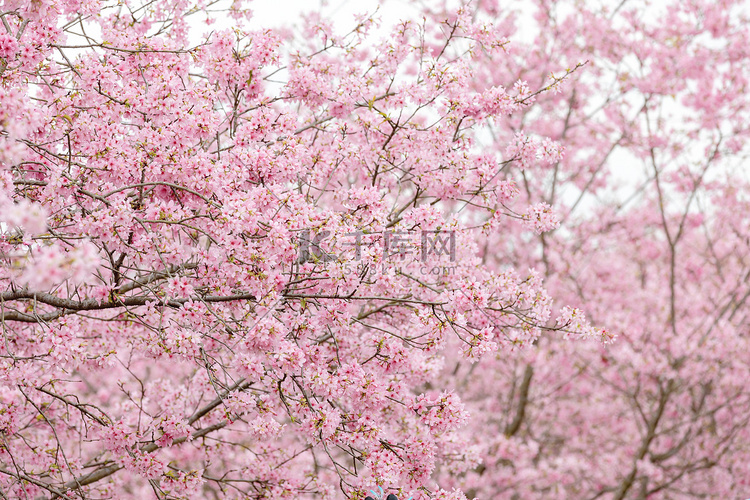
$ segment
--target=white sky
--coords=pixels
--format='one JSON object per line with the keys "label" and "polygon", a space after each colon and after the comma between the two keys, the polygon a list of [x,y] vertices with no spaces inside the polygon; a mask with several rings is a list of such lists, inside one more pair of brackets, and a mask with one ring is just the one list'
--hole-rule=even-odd
{"label": "white sky", "polygon": [[[355,14],[371,13],[378,9],[384,26],[393,25],[402,18],[411,17],[408,10],[417,11],[412,7],[408,6],[406,2],[385,0],[323,0],[324,5],[322,11],[326,16],[334,20],[334,25],[338,22],[346,24],[353,24]],[[321,0],[253,0],[251,5],[254,15],[250,25],[253,29],[276,27],[301,19],[305,13],[319,8]]]}

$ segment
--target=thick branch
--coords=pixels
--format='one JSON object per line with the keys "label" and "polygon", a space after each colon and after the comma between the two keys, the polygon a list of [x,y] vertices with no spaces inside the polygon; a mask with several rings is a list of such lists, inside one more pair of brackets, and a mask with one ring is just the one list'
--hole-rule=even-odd
{"label": "thick branch", "polygon": [[39,303],[59,308],[61,310],[43,314],[25,313],[18,311],[9,311],[1,313],[0,320],[5,321],[15,321],[35,323],[41,321],[46,321],[79,311],[85,311],[104,310],[122,307],[143,306],[150,302],[154,302],[167,306],[177,308],[190,301],[199,302],[225,302],[242,300],[256,302],[256,297],[252,294],[242,293],[234,295],[222,296],[198,296],[165,300],[161,297],[153,296],[141,296],[117,297],[113,300],[99,302],[97,299],[86,299],[79,301],[58,297],[52,294],[25,290],[20,290],[0,293],[0,308],[5,308],[1,305],[5,302],[20,300],[33,300]]}
{"label": "thick branch", "polygon": [[515,435],[520,428],[525,416],[526,407],[528,403],[528,397],[531,381],[533,374],[533,369],[531,364],[528,364],[525,369],[522,382],[519,391],[519,398],[518,405],[514,419],[506,427],[504,432],[507,437],[511,437]]}

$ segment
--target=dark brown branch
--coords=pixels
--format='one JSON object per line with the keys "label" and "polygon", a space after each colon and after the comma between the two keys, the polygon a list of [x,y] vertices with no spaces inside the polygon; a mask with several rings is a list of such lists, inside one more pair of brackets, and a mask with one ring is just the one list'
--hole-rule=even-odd
{"label": "dark brown branch", "polygon": [[[79,478],[67,482],[64,486],[53,495],[50,500],[59,498],[68,491],[78,489],[84,486],[94,483],[111,475],[123,468],[123,466],[118,464],[113,464],[92,472]],[[219,430],[227,426],[229,422],[226,420],[199,430],[193,433],[188,437],[181,437],[173,440],[172,445],[180,444],[185,442],[189,439],[192,440],[201,438],[214,431]],[[161,447],[155,443],[151,443],[140,448],[140,452],[150,453],[157,450]],[[45,488],[50,490],[50,487]]]}
{"label": "dark brown branch", "polygon": [[526,408],[528,403],[528,397],[533,371],[531,364],[526,366],[523,376],[523,380],[519,389],[519,401],[513,421],[507,425],[504,432],[507,437],[512,437],[518,432],[525,417]]}
{"label": "dark brown branch", "polygon": [[35,322],[46,321],[79,311],[88,311],[112,309],[122,307],[143,306],[150,302],[155,302],[165,306],[177,308],[190,301],[201,302],[225,302],[242,300],[256,302],[257,298],[252,294],[240,294],[225,296],[199,296],[166,300],[156,296],[142,296],[120,297],[102,303],[96,299],[86,299],[79,301],[58,297],[50,293],[36,292],[25,290],[19,290],[0,293],[0,310],[4,309],[4,303],[19,300],[30,300],[61,309],[61,310],[43,314],[33,314],[16,311],[3,312],[0,317],[0,321],[6,321]]}

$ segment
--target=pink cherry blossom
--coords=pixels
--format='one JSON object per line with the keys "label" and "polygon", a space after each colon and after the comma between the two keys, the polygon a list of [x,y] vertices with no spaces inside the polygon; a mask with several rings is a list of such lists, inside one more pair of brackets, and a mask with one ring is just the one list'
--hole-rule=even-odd
{"label": "pink cherry blossom", "polygon": [[0,9],[0,286],[0,490],[6,498],[362,498],[378,486],[404,499],[543,498],[744,498],[750,476],[747,340],[750,210],[744,166],[750,132],[748,25],[743,2],[526,2],[412,1],[394,17],[373,11],[339,20],[325,4],[275,30],[253,22],[250,3],[158,0],[147,5],[131,0],[5,0]]}

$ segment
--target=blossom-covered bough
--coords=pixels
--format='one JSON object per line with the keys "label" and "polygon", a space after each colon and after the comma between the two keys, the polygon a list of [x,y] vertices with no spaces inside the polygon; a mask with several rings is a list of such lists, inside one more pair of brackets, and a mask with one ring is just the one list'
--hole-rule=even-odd
{"label": "blossom-covered bough", "polygon": [[[636,0],[593,2],[539,1],[524,3],[530,9],[516,16],[513,2],[476,1],[470,8],[474,17],[504,27],[510,41],[507,58],[488,57],[476,62],[476,89],[507,79],[524,79],[532,89],[548,81],[546,76],[584,60],[589,62],[556,92],[540,94],[535,103],[493,124],[491,140],[482,141],[485,152],[502,153],[517,134],[548,137],[566,148],[563,160],[550,165],[535,162],[523,170],[510,171],[521,189],[517,203],[547,202],[559,213],[560,229],[531,238],[505,218],[486,240],[486,264],[500,266],[509,262],[538,269],[550,294],[564,303],[583,307],[591,319],[616,331],[619,339],[611,345],[565,342],[558,335],[545,335],[520,357],[486,356],[477,367],[446,355],[446,368],[435,385],[453,387],[473,417],[463,436],[475,446],[481,463],[467,473],[443,466],[436,476],[443,487],[461,488],[468,497],[510,499],[664,500],[708,498],[749,498],[750,477],[750,348],[748,330],[750,287],[750,214],[747,146],[750,133],[750,75],[748,1],[649,2]],[[448,12],[453,2],[432,2],[433,12]]]}
{"label": "blossom-covered bough", "polygon": [[[562,159],[562,147],[540,136],[515,134],[502,154],[483,152],[474,143],[490,123],[523,110],[564,79],[554,76],[533,89],[522,81],[471,88],[477,57],[506,58],[503,30],[473,19],[467,8],[396,25],[385,38],[369,34],[376,21],[364,15],[345,29],[312,15],[297,32],[247,29],[242,5],[174,0],[143,2],[4,0],[0,4],[0,373],[0,490],[6,498],[361,498],[369,485],[378,484],[413,498],[464,498],[460,490],[446,491],[431,478],[437,464],[459,471],[475,465],[476,455],[464,448],[455,431],[468,420],[458,396],[435,382],[448,349],[473,363],[488,354],[503,358],[538,341],[542,334],[611,340],[610,332],[590,326],[580,310],[564,306],[557,314],[537,272],[488,264],[480,245],[506,219],[537,234],[557,227],[554,208],[542,200],[519,203],[514,173],[537,163],[552,165]],[[211,28],[213,20],[229,15],[233,29]]]}

